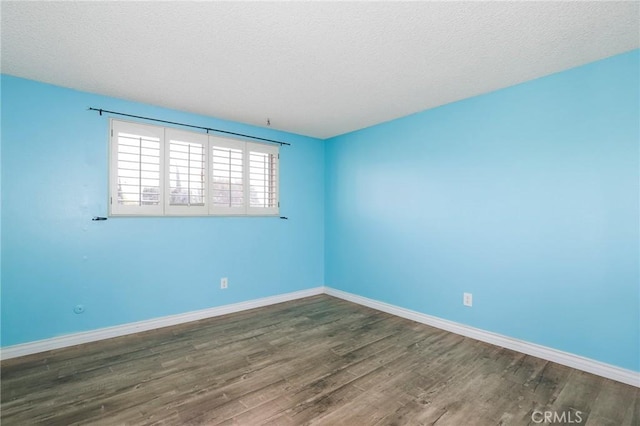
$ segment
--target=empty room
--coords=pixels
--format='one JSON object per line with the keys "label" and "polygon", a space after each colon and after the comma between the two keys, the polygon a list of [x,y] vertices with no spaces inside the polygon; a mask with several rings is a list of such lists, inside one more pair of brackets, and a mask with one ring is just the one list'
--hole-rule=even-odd
{"label": "empty room", "polygon": [[1,1],[0,418],[3,425],[519,425],[640,426],[640,2],[97,2]]}

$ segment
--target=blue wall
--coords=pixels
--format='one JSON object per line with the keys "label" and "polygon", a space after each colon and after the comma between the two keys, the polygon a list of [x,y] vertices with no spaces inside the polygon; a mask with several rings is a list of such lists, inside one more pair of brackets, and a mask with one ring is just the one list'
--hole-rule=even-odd
{"label": "blue wall", "polygon": [[[180,313],[324,285],[324,206],[323,143],[319,140],[80,92],[2,75],[2,214],[2,345],[6,346],[76,332]],[[108,118],[85,110],[90,106],[229,130],[290,142],[291,146],[281,148],[281,213],[290,219],[197,217],[189,218],[113,218],[103,222],[92,222],[90,217],[107,214],[108,168]],[[224,276],[229,277],[229,290],[219,290],[219,279]],[[75,304],[84,304],[86,311],[79,315],[72,312]]]}
{"label": "blue wall", "polygon": [[[639,55],[638,50],[492,93],[440,107],[328,140],[325,147],[326,209],[325,271],[327,286],[512,337],[529,341],[640,372],[639,243]],[[474,307],[463,307],[462,292],[473,292]]]}
{"label": "blue wall", "polygon": [[[631,369],[640,372],[639,165],[640,113],[639,50],[575,69],[368,128],[325,141],[71,90],[2,75],[1,224],[2,346],[174,314],[315,287],[324,284],[370,298]],[[281,209],[288,221],[269,218],[112,218],[104,222],[90,222],[92,215],[107,215],[107,118],[85,110],[89,105],[290,141],[293,146],[282,148]],[[462,292],[474,293],[474,307],[462,307]],[[230,278],[229,290],[218,289],[221,276]],[[85,304],[85,314],[73,314],[75,304]]]}

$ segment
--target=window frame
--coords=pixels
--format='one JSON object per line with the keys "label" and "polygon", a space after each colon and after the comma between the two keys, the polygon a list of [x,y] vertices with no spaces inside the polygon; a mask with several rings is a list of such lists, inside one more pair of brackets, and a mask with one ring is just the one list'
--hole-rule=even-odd
{"label": "window frame", "polygon": [[[109,173],[108,204],[110,217],[156,217],[160,216],[177,217],[200,216],[238,216],[242,217],[279,216],[280,178],[279,174],[280,166],[279,146],[233,138],[190,131],[176,128],[111,118],[109,125]],[[118,163],[119,133],[132,134],[159,139],[159,184],[160,190],[158,205],[125,205],[118,203],[119,186]],[[204,205],[171,205],[170,167],[171,141],[195,143],[203,145],[205,154],[203,191],[205,195]],[[213,151],[215,146],[242,151],[242,160],[243,204],[237,207],[215,205],[213,201],[214,190],[213,175]],[[273,206],[257,207],[251,205],[250,166],[251,151],[272,155],[274,169],[267,195],[274,201]],[[231,192],[231,182],[229,186]],[[140,201],[142,196],[140,191]]]}

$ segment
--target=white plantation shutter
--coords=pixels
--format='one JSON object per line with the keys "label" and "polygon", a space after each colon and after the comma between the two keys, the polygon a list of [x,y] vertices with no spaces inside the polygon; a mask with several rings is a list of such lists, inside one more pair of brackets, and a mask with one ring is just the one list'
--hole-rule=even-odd
{"label": "white plantation shutter", "polygon": [[173,215],[279,215],[279,147],[164,127],[129,122],[111,119],[110,163],[110,215],[138,215],[142,216]]}
{"label": "white plantation shutter", "polygon": [[111,183],[110,206],[111,214],[140,214],[153,215],[162,214],[163,208],[162,204],[163,198],[162,183],[163,163],[162,165],[164,137],[163,129],[155,126],[113,121],[112,127],[111,160]]}
{"label": "white plantation shutter", "polygon": [[166,200],[165,213],[170,214],[207,214],[207,152],[208,140],[206,135],[172,129],[166,129],[165,133],[167,148],[167,169],[168,175],[165,200]]}
{"label": "white plantation shutter", "polygon": [[245,204],[246,200],[245,191],[245,155],[244,142],[228,139],[210,136],[209,140],[211,155],[211,205],[210,212],[216,214],[246,214]]}
{"label": "white plantation shutter", "polygon": [[248,182],[249,180],[249,201],[247,214],[261,214],[265,215],[278,214],[279,210],[278,188],[279,168],[279,151],[277,147],[260,144],[250,143],[246,143],[249,159]]}

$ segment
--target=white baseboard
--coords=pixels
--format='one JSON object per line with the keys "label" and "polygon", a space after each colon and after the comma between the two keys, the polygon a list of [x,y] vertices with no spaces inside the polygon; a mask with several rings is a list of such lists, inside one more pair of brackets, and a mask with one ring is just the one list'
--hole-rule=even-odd
{"label": "white baseboard", "polygon": [[248,301],[163,317],[83,332],[75,333],[17,345],[0,348],[0,359],[3,360],[81,344],[155,329],[203,319],[261,307],[321,294],[325,291],[323,287],[315,288],[252,300]]}
{"label": "white baseboard", "polygon": [[0,348],[0,360],[8,359],[101,340],[199,320],[266,306],[325,293],[335,297],[454,333],[523,353],[634,386],[640,387],[640,373],[562,351],[494,333],[396,306],[328,287],[317,287],[315,288],[237,303],[132,323],[72,334]]}
{"label": "white baseboard", "polygon": [[464,336],[550,361],[627,384],[640,388],[640,372],[625,369],[573,354],[525,341],[486,331],[451,321],[428,315],[332,288],[325,286],[325,293],[332,296],[394,315],[421,323]]}

